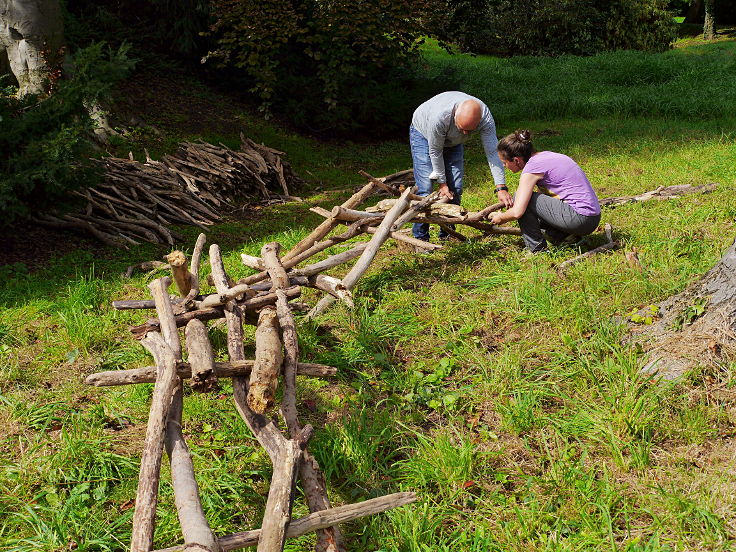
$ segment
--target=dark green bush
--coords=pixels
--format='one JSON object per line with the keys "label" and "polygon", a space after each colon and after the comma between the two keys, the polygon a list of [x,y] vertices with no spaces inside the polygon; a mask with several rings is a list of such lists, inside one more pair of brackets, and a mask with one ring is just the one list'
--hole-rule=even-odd
{"label": "dark green bush", "polygon": [[384,133],[401,118],[408,125],[406,111],[412,100],[412,80],[418,59],[416,48],[422,32],[416,3],[404,0],[377,0],[373,2],[298,0],[216,0],[213,12],[217,20],[211,29],[219,48],[211,54],[225,66],[239,69],[246,75],[249,90],[259,98],[262,111],[280,113],[302,128],[334,134],[363,129],[373,133]]}
{"label": "dark green bush", "polygon": [[98,43],[77,52],[73,59],[73,76],[58,83],[58,91],[46,98],[27,97],[18,101],[8,88],[0,96],[0,211],[4,224],[10,223],[16,217],[70,200],[69,191],[90,182],[93,176],[81,161],[92,151],[90,132],[92,125],[84,105],[106,98],[114,83],[125,76],[133,63],[127,56],[126,47],[113,51]]}
{"label": "dark green bush", "polygon": [[669,48],[676,35],[676,27],[671,13],[668,9],[668,0],[529,0],[522,4],[514,0],[439,0],[428,17],[429,27],[435,29],[440,40],[457,44],[462,50],[497,55],[537,55],[554,56],[566,54],[591,55],[598,52],[624,49],[663,51]]}

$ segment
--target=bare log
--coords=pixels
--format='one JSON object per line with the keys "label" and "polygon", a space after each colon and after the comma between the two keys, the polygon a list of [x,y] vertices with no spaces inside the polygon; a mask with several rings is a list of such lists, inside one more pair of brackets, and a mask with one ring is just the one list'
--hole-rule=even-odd
{"label": "bare log", "polygon": [[300,269],[294,270],[289,274],[305,276],[311,276],[323,272],[353,259],[361,255],[368,248],[368,242],[360,243],[351,249],[342,253],[330,256],[322,261],[308,265]]}
{"label": "bare log", "polygon": [[615,206],[627,203],[640,202],[654,199],[663,200],[694,193],[711,193],[717,186],[716,182],[697,186],[687,185],[660,186],[654,190],[635,196],[628,196],[604,198],[600,200],[600,206]]}
{"label": "bare log", "polygon": [[[100,372],[89,375],[85,380],[85,384],[98,387],[105,386],[114,386],[156,382],[157,374],[155,365],[140,368],[124,370],[116,370]],[[214,372],[217,378],[234,377],[246,377],[250,375],[255,360],[242,360],[244,361],[214,362]],[[297,366],[297,375],[316,377],[328,377],[336,374],[337,368],[319,364],[299,362]],[[185,362],[176,362],[177,374],[182,379],[191,378],[192,374],[191,364]]]}
{"label": "bare log", "polygon": [[199,495],[199,490],[196,480],[192,460],[182,433],[182,423],[183,395],[181,382],[179,382],[171,402],[166,425],[165,440],[166,451],[170,459],[172,483],[176,507],[185,542],[187,546],[198,545],[210,552],[220,552],[221,548],[205,517]]}
{"label": "bare log", "polygon": [[209,340],[206,326],[200,320],[194,319],[186,324],[185,335],[189,361],[191,368],[191,386],[194,391],[205,392],[213,390],[217,385],[217,378],[215,368],[214,357],[210,340]]}
{"label": "bare log", "polygon": [[[275,400],[278,378],[283,360],[282,344],[279,335],[278,319],[275,307],[263,307],[260,312],[255,337],[255,362],[250,376],[247,402],[250,408],[256,413],[263,414],[273,406]],[[279,292],[276,293],[278,299]]]}
{"label": "bare log", "polygon": [[206,241],[206,234],[200,233],[195,244],[190,264],[190,277],[191,283],[189,292],[186,296],[186,302],[189,303],[198,295],[200,290],[199,273],[202,252]]}
{"label": "bare log", "polygon": [[180,381],[176,372],[177,357],[161,335],[155,332],[149,332],[142,342],[155,358],[158,376],[154,387],[143,452],[141,458],[138,486],[131,540],[131,552],[149,552],[153,542],[154,524],[155,518],[166,421],[172,397]]}
{"label": "bare log", "polygon": [[181,361],[182,352],[180,339],[171,302],[167,290],[171,283],[170,277],[164,277],[153,281],[148,286],[154,298],[162,336],[171,349],[176,359]]}
{"label": "bare log", "polygon": [[259,539],[257,548],[258,552],[281,552],[284,547],[288,525],[290,521],[296,475],[302,452],[299,442],[295,439],[286,441],[279,455],[273,462],[273,471]]}
{"label": "bare log", "polygon": [[[333,228],[340,223],[337,221],[328,219],[324,221],[307,236],[298,243],[288,252],[283,257],[282,262],[285,262],[311,247],[327,235]],[[374,183],[368,183],[341,205],[346,208],[352,208],[358,206],[374,193],[375,187]]]}
{"label": "bare log", "polygon": [[[291,521],[286,533],[286,538],[292,538],[304,535],[326,527],[343,523],[413,503],[418,499],[414,492],[401,492],[360,502],[319,511]],[[224,536],[218,539],[223,551],[227,552],[257,545],[261,531],[258,529]],[[185,552],[183,546],[175,546],[168,548],[155,551],[156,552]]]}
{"label": "bare log", "polygon": [[[321,242],[317,242],[313,246],[294,256],[289,259],[282,259],[282,266],[286,269],[292,268],[305,260],[330,247],[348,240],[358,235],[368,229],[362,225],[366,221],[357,221],[350,225],[346,231],[339,235],[333,236]],[[243,259],[244,264],[253,268],[264,270],[257,274],[249,276],[239,282],[246,284],[253,284],[268,278],[268,273],[264,268],[256,268],[255,262],[263,262],[259,258],[251,257],[253,258]],[[258,258],[258,261],[253,260]]]}
{"label": "bare log", "polygon": [[500,202],[489,206],[477,212],[469,212],[467,215],[467,221],[477,222],[485,220],[488,216],[490,214],[503,208],[504,204]]}
{"label": "bare log", "polygon": [[435,191],[426,196],[422,201],[417,201],[410,205],[406,212],[403,213],[394,223],[392,227],[392,231],[397,231],[413,218],[416,214],[421,212],[430,207],[433,203],[438,202],[446,203],[447,199],[440,196],[439,192]]}
{"label": "bare log", "polygon": [[181,250],[177,250],[170,253],[165,257],[171,268],[172,276],[181,297],[187,297],[192,287],[192,276],[188,269],[186,256]]}
{"label": "bare log", "polygon": [[[385,183],[385,178],[381,179],[374,177],[368,173],[360,169],[359,173],[366,178],[371,182],[377,187],[389,193],[390,194],[398,196],[403,193],[398,189],[393,188]],[[409,197],[410,200],[423,200],[422,196],[419,196],[412,192],[410,192]],[[411,189],[411,186],[407,187]]]}
{"label": "bare log", "polygon": [[268,272],[273,284],[272,290],[289,288],[289,278],[279,258],[280,244],[276,242],[266,243],[262,248],[261,255],[263,261],[264,267]]}

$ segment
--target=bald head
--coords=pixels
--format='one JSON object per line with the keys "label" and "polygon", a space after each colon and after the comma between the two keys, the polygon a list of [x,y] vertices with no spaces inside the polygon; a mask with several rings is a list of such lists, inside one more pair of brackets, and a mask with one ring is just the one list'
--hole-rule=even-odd
{"label": "bald head", "polygon": [[470,99],[462,102],[457,108],[455,114],[455,123],[459,130],[465,133],[476,130],[481,119],[482,111],[481,104],[476,100]]}

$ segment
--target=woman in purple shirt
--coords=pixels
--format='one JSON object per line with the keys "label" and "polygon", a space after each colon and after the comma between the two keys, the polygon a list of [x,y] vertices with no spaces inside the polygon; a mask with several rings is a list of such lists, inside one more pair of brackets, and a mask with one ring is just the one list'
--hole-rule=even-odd
{"label": "woman in purple shirt", "polygon": [[[497,148],[500,159],[506,168],[515,173],[522,172],[512,206],[503,213],[493,213],[490,219],[493,224],[501,224],[513,220],[518,220],[526,247],[534,253],[545,251],[547,247],[545,238],[554,245],[558,245],[572,236],[582,236],[592,233],[600,223],[601,211],[597,196],[582,169],[569,156],[549,151],[536,152],[531,142],[531,132],[527,130],[518,130],[499,141]],[[536,185],[539,192],[532,191]]]}

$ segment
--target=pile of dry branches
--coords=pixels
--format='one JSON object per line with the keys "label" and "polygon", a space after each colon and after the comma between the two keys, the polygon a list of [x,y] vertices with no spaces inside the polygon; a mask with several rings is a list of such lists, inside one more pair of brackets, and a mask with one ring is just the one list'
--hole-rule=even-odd
{"label": "pile of dry branches", "polygon": [[[410,503],[416,499],[414,493],[400,493],[332,509],[327,496],[324,478],[314,457],[306,449],[314,428],[300,425],[297,410],[295,375],[323,377],[335,374],[336,368],[300,362],[294,311],[310,309],[292,301],[301,296],[303,286],[325,293],[308,315],[317,315],[337,299],[352,307],[352,291],[384,243],[391,238],[425,250],[443,247],[399,233],[402,226],[418,221],[438,224],[459,239],[468,239],[453,226],[463,224],[485,234],[519,234],[519,229],[497,227],[487,222],[488,214],[503,207],[498,203],[472,213],[444,204],[436,192],[424,197],[417,196],[409,170],[379,179],[363,173],[369,182],[333,210],[313,209],[326,219],[282,257],[279,243],[264,244],[259,257],[241,254],[242,263],[257,271],[235,283],[225,271],[219,247],[213,244],[208,251],[215,292],[202,294],[198,269],[206,239],[200,234],[189,265],[183,251],[167,255],[172,276],[155,280],[149,287],[154,299],[114,301],[116,309],[155,309],[158,316],[130,329],[154,357],[155,366],[93,374],[87,378],[88,385],[121,385],[155,382],[140,473],[131,545],[133,552],[148,552],[152,545],[162,453],[165,447],[170,459],[173,488],[185,544],[168,550],[221,551],[258,544],[258,551],[282,551],[286,538],[317,530],[317,552],[342,552],[345,548],[337,523]],[[218,378],[233,378],[235,407],[273,463],[273,474],[261,529],[215,537],[203,514],[191,458],[182,434],[183,380],[189,379],[194,391],[206,392],[216,389]],[[225,318],[229,361],[216,363],[205,322]],[[296,520],[290,519],[295,480],[299,477],[312,515]],[[255,325],[255,360],[245,359],[243,324]],[[336,245],[358,238],[349,249],[309,264],[302,264]],[[397,196],[368,211],[357,209],[377,192]],[[277,386],[283,389],[280,411],[286,430],[282,432],[268,413],[277,406]],[[569,262],[618,246],[607,224],[608,243]],[[329,269],[357,260],[341,279],[325,274]],[[180,328],[184,328],[187,358],[184,362]],[[176,284],[178,295],[168,295],[172,279]],[[340,224],[347,228],[340,233],[332,233]]]}
{"label": "pile of dry branches", "polygon": [[237,151],[203,142],[183,142],[174,155],[166,155],[159,161],[152,160],[146,151],[146,162],[110,157],[92,161],[104,169],[105,181],[96,187],[74,192],[87,202],[79,212],[58,215],[46,214],[35,218],[39,224],[57,228],[68,228],[85,231],[106,244],[119,247],[138,244],[142,241],[172,244],[182,237],[169,228],[175,224],[195,225],[204,229],[220,220],[222,211],[232,207],[234,202],[247,198],[260,197],[266,200],[275,195],[281,198],[290,198],[289,188],[302,182],[281,158],[283,153],[256,143],[241,134],[241,150]]}

